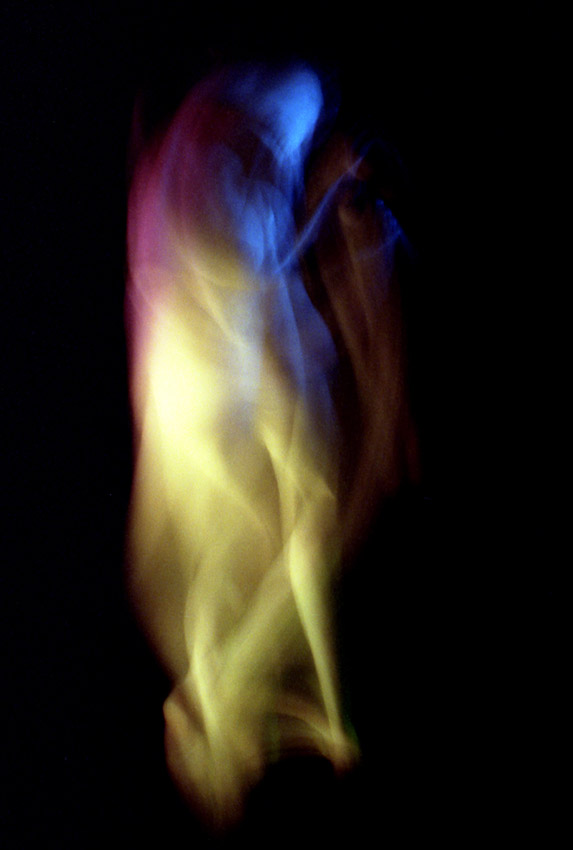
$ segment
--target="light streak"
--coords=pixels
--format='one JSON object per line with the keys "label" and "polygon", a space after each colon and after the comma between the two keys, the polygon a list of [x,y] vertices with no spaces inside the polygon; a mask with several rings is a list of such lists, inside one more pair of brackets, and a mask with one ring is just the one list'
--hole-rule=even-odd
{"label": "light streak", "polygon": [[[343,722],[333,645],[332,589],[343,554],[359,536],[378,497],[395,488],[400,477],[397,446],[405,434],[398,310],[391,291],[393,249],[401,232],[389,212],[374,209],[369,219],[359,218],[344,202],[345,192],[365,167],[346,145],[334,142],[318,165],[308,191],[308,225],[298,238],[294,218],[295,199],[303,197],[303,166],[323,104],[318,76],[304,66],[274,70],[248,64],[219,72],[193,89],[163,138],[142,155],[134,178],[129,207],[129,275],[127,303],[136,458],[128,534],[130,591],[145,628],[175,686],[164,707],[168,767],[186,798],[216,827],[238,820],[248,791],[262,777],[267,762],[290,753],[315,751],[345,770],[359,753]],[[332,381],[343,359],[350,363],[363,449],[350,456],[355,474],[341,474],[349,435],[338,414]],[[307,295],[298,261],[310,244],[314,248],[330,319],[326,320]],[[335,244],[320,232],[326,216],[338,223]]]}

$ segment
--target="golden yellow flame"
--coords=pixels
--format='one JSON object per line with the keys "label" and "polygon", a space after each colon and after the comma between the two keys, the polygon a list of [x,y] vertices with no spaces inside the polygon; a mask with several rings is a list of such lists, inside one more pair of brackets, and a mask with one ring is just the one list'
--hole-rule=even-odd
{"label": "golden yellow flame", "polygon": [[[368,233],[340,208],[344,258],[320,260],[332,270],[323,277],[340,338],[359,378],[357,391],[368,449],[356,462],[362,484],[347,487],[348,512],[341,511],[339,488],[343,432],[334,415],[331,378],[338,357],[329,328],[308,297],[296,263],[293,197],[301,187],[303,159],[321,108],[320,86],[311,71],[298,68],[268,78],[260,69],[244,68],[204,83],[187,99],[163,140],[141,158],[130,198],[128,315],[136,453],[129,531],[130,590],[148,634],[175,685],[164,707],[168,767],[185,795],[214,823],[222,826],[238,818],[247,793],[273,758],[310,749],[344,769],[356,757],[356,746],[343,727],[333,645],[331,592],[345,538],[356,534],[348,517],[367,516],[357,493],[370,505],[388,482],[401,410],[395,334],[380,343],[374,323],[380,311],[367,276],[375,275],[380,232]],[[339,155],[334,170],[328,160],[310,192],[310,206],[318,209],[334,183],[357,166]],[[360,283],[349,296],[336,278],[345,275]],[[383,470],[374,462],[380,450],[388,459]],[[380,401],[380,386],[391,401]]]}

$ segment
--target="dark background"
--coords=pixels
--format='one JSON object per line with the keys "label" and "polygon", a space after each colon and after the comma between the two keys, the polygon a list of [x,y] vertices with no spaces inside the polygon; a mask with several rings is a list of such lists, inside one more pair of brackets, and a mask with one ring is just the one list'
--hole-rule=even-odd
{"label": "dark background", "polygon": [[168,115],[193,82],[219,58],[293,53],[321,63],[338,77],[346,125],[390,138],[409,177],[400,201],[418,257],[418,276],[409,293],[413,388],[425,462],[422,492],[382,511],[366,551],[340,593],[341,655],[346,697],[365,753],[362,769],[341,784],[319,763],[286,766],[272,774],[254,798],[244,832],[263,845],[282,837],[346,836],[357,846],[378,839],[390,845],[432,839],[456,847],[478,839],[537,834],[548,846],[561,806],[566,549],[562,549],[566,447],[564,423],[565,255],[565,25],[548,3],[522,4],[518,12],[482,4],[453,13],[407,3],[341,6],[306,3],[256,12],[187,3],[33,3],[2,3],[2,137],[8,144],[2,167],[2,465],[2,687],[0,841],[3,847],[98,848],[105,839],[127,846],[168,846],[168,840],[206,840],[171,788],[163,763],[161,706],[168,687],[131,618],[123,591],[122,545],[131,469],[130,431],[123,326],[127,152],[133,103],[143,90],[151,122]]}

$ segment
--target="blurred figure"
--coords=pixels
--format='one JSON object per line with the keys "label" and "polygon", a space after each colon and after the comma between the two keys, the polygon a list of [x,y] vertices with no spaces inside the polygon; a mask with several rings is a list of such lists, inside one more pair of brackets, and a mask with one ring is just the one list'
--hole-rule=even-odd
{"label": "blurred figure", "polygon": [[[400,310],[393,259],[403,234],[389,210],[362,190],[368,186],[368,165],[346,142],[334,137],[315,163],[309,178],[306,223],[298,233],[294,216],[304,192],[304,166],[324,104],[318,76],[302,65],[274,68],[246,64],[219,71],[193,89],[164,136],[144,152],[136,168],[129,204],[129,279],[127,303],[136,458],[129,528],[130,589],[148,635],[175,684],[165,706],[167,760],[179,787],[210,822],[220,827],[239,819],[245,797],[270,760],[301,752],[319,753],[343,770],[358,754],[342,720],[333,645],[331,589],[343,552],[350,552],[367,525],[377,499],[394,490],[414,466],[415,444],[404,393]],[[308,293],[299,268],[304,255]]]}

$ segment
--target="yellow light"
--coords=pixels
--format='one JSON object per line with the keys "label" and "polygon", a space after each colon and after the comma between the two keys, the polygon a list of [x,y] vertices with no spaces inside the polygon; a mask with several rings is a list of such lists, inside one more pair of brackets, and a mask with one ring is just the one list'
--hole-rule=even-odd
{"label": "yellow light", "polygon": [[[222,73],[200,85],[186,100],[160,145],[141,159],[132,188],[129,215],[129,273],[127,310],[131,344],[131,380],[136,442],[136,459],[128,533],[130,590],[145,629],[175,685],[164,706],[167,762],[182,792],[210,823],[223,827],[240,817],[247,791],[260,779],[268,762],[290,752],[314,752],[345,770],[358,756],[356,741],[343,725],[334,649],[331,594],[342,556],[359,540],[379,496],[394,489],[401,476],[401,445],[413,445],[403,390],[399,309],[392,290],[389,260],[394,232],[388,219],[360,216],[335,198],[347,178],[359,179],[362,164],[336,139],[309,187],[310,221],[302,240],[316,238],[316,222],[327,204],[338,210],[336,248],[318,239],[316,248],[332,322],[329,328],[310,300],[299,273],[293,203],[302,186],[304,157],[323,103],[317,78],[306,68],[292,68],[277,76],[249,67]],[[351,458],[353,474],[341,469],[349,435],[335,414],[330,376],[342,356],[350,362],[357,419],[363,432]]]}
{"label": "yellow light", "polygon": [[[311,72],[298,71],[282,80],[273,120],[266,121],[264,133],[271,133],[282,110],[290,111],[302,95],[309,119],[296,122],[296,146],[285,143],[289,128],[282,126],[273,155],[267,138],[259,138],[259,163],[253,163],[254,116],[246,128],[244,114],[231,115],[211,100],[195,94],[180,112],[156,159],[144,159],[134,183],[130,208],[130,282],[128,294],[132,336],[132,383],[137,452],[129,527],[131,592],[149,635],[175,684],[164,708],[168,764],[181,789],[211,822],[221,826],[239,817],[246,792],[260,777],[267,761],[291,750],[310,749],[343,766],[351,760],[354,747],[342,728],[332,642],[329,593],[340,546],[337,527],[337,475],[328,373],[335,355],[326,326],[308,299],[297,269],[280,267],[283,245],[291,249],[294,231],[291,190],[302,175],[300,149],[312,132],[320,105],[319,87]],[[251,83],[253,93],[270,94],[260,80]]]}

